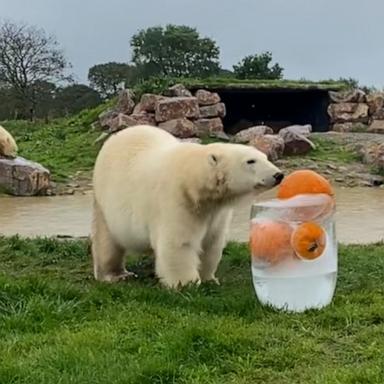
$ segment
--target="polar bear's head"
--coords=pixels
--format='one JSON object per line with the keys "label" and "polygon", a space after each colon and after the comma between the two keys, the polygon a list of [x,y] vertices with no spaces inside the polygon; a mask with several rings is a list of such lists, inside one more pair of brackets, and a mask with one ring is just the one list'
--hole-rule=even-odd
{"label": "polar bear's head", "polygon": [[209,164],[213,176],[212,181],[217,189],[221,188],[223,195],[237,196],[249,193],[255,190],[267,190],[279,184],[282,180],[284,176],[280,169],[270,162],[265,154],[254,148],[246,145],[214,143],[206,146]]}

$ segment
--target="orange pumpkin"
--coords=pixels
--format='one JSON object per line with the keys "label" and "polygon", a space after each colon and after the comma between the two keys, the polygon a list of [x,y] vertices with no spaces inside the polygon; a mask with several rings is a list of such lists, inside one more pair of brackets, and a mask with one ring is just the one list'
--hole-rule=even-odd
{"label": "orange pumpkin", "polygon": [[316,223],[312,222],[305,222],[297,227],[292,234],[291,240],[291,244],[297,256],[303,259],[308,260],[313,260],[321,256],[325,250],[326,244],[326,234],[324,230],[321,226]]}
{"label": "orange pumpkin", "polygon": [[282,199],[289,198],[293,197],[300,194],[312,194],[317,193],[327,194],[333,197],[334,193],[333,188],[327,179],[315,172],[311,170],[297,170],[285,177],[279,186],[278,189],[277,197]]}
{"label": "orange pumpkin", "polygon": [[252,223],[250,241],[250,245],[252,256],[254,260],[267,262],[271,264],[275,264],[285,258],[294,254],[290,242],[293,229],[289,224],[281,221],[265,220],[267,221],[256,222]]}

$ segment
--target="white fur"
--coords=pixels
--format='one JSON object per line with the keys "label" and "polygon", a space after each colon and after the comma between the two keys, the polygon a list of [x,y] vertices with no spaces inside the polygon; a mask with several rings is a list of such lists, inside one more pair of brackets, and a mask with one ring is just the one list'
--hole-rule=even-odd
{"label": "white fur", "polygon": [[[100,151],[94,169],[94,214],[92,236],[95,279],[110,281],[120,280],[128,276],[123,259],[125,251],[153,251],[155,255],[155,271],[161,282],[170,287],[208,280],[216,280],[215,273],[221,258],[235,200],[256,189],[269,189],[275,184],[274,175],[280,171],[259,151],[251,147],[237,144],[216,144],[203,145],[192,143],[182,143],[170,134],[156,127],[136,126],[121,131],[108,139]],[[255,160],[255,164],[248,164],[247,160]]]}
{"label": "white fur", "polygon": [[13,158],[17,156],[17,149],[18,151],[17,145],[13,137],[12,136],[4,127],[0,126],[0,156],[4,156],[8,157]]}

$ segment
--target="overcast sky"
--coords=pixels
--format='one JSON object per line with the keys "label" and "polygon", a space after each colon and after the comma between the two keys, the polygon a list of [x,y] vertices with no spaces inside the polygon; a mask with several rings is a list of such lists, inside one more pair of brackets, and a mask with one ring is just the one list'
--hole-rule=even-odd
{"label": "overcast sky", "polygon": [[229,69],[245,55],[270,50],[274,58],[285,68],[284,77],[292,79],[306,78],[312,80],[343,77],[354,77],[363,85],[384,86],[384,0],[378,0],[214,0],[4,0],[0,0],[0,18],[22,21],[42,27],[47,31],[56,35],[73,67],[79,81],[86,81],[89,66],[109,61],[129,62],[131,56],[129,44],[130,37],[140,29],[156,25],[163,25],[168,23],[183,24],[197,28],[200,33],[216,40],[221,50],[221,64]]}

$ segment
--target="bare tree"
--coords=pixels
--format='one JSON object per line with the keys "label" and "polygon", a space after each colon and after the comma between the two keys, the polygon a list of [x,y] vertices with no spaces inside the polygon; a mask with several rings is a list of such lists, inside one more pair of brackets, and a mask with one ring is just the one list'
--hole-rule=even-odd
{"label": "bare tree", "polygon": [[0,84],[2,83],[13,88],[23,106],[24,114],[29,114],[33,119],[37,99],[38,85],[44,82],[53,82],[67,79],[64,74],[66,68],[70,66],[64,56],[63,52],[54,36],[48,35],[41,29],[25,24],[18,24],[7,21],[0,24]]}

